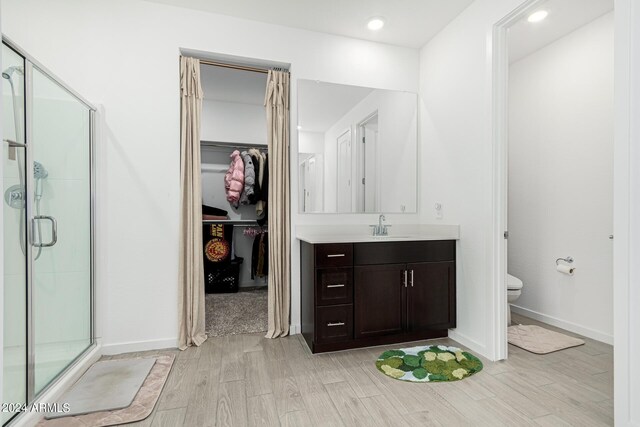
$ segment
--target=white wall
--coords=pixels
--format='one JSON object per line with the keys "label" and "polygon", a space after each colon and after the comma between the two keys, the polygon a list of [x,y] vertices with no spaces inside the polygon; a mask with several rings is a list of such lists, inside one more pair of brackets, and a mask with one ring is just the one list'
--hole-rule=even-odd
{"label": "white wall", "polygon": [[[613,343],[613,242],[608,238],[613,232],[613,14],[609,13],[511,65],[509,73],[509,273],[524,281],[522,296],[515,303],[521,313],[592,338]],[[556,272],[555,259],[569,255],[575,258],[576,275],[572,277]]]}
{"label": "white wall", "polygon": [[298,142],[300,153],[324,154],[324,134],[319,132],[299,131],[298,134]]}
{"label": "white wall", "polygon": [[[104,106],[102,145],[98,151],[100,256],[98,260],[99,318],[105,350],[109,352],[176,345],[177,332],[177,288],[179,209],[179,48],[185,48],[290,63],[292,72],[291,121],[294,130],[296,121],[296,79],[300,78],[396,90],[417,91],[419,53],[415,50],[248,21],[140,1],[112,0],[50,2],[42,0],[4,0],[2,19],[5,33],[88,99]],[[374,223],[377,215],[298,215],[297,197],[292,197],[292,230],[298,224]],[[299,247],[295,241],[292,250],[292,325],[299,325]],[[389,216],[390,222],[416,222],[417,215]],[[292,131],[291,153],[298,153],[296,132]],[[297,175],[294,171],[290,188],[297,189]],[[297,157],[292,155],[292,169],[296,169]]]}
{"label": "white wall", "polygon": [[[310,212],[324,212],[324,200],[325,188],[324,184],[325,166],[325,151],[324,134],[319,132],[302,131],[298,131],[298,142],[299,152],[297,156],[298,166],[296,170],[301,174],[302,163],[312,156],[315,158],[315,183],[306,183],[306,187],[311,189],[312,194],[311,205],[312,210],[306,209]],[[300,188],[291,188],[291,195],[298,194],[298,205],[300,210],[303,211],[304,195],[304,191]]]}
{"label": "white wall", "polygon": [[257,144],[267,144],[267,133],[265,108],[260,105],[256,105],[233,102],[228,102],[203,99],[202,117],[201,140],[214,141],[233,142]]}
{"label": "white wall", "polygon": [[[476,0],[421,50],[420,90],[421,102],[421,214],[423,223],[443,222],[449,224],[460,224],[461,239],[458,244],[457,286],[458,292],[458,328],[449,335],[484,355],[494,359],[498,353],[497,344],[502,338],[494,334],[495,318],[498,311],[493,293],[496,286],[497,273],[493,268],[494,247],[492,197],[493,190],[492,101],[491,97],[492,81],[491,54],[493,25],[521,4],[522,0]],[[442,203],[443,218],[438,221],[434,208],[436,202]]]}

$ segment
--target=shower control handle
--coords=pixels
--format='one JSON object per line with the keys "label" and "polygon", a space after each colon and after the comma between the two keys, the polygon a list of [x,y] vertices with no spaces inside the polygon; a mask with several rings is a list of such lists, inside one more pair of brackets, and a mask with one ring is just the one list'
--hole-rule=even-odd
{"label": "shower control handle", "polygon": [[32,235],[35,235],[34,228],[37,221],[42,220],[46,220],[50,221],[52,228],[51,237],[51,241],[47,243],[37,242],[32,242],[33,247],[50,247],[54,246],[57,242],[57,223],[56,219],[52,216],[43,215],[39,215],[32,218]]}

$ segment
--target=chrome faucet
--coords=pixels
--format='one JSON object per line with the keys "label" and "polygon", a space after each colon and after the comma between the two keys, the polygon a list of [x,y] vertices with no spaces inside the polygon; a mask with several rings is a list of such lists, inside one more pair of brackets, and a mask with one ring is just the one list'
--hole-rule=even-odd
{"label": "chrome faucet", "polygon": [[387,236],[388,234],[388,227],[392,227],[389,225],[383,224],[383,223],[386,219],[384,215],[380,213],[379,217],[379,221],[378,225],[370,225],[370,227],[373,227],[373,236]]}

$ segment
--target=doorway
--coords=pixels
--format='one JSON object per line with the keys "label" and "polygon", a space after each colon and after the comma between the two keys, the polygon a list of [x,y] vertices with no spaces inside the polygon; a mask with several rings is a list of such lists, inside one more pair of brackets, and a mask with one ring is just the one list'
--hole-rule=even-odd
{"label": "doorway", "polygon": [[264,96],[267,83],[267,71],[258,68],[201,60],[200,70],[203,95],[200,148],[203,215],[203,247],[205,302],[205,328],[209,338],[250,333],[265,333],[268,328],[268,215],[269,211],[268,184],[269,151],[267,145],[267,129]]}
{"label": "doorway", "polygon": [[337,192],[337,213],[343,213],[352,212],[352,152],[351,129],[348,129],[337,138],[337,157],[338,161]]}
{"label": "doorway", "polygon": [[[504,237],[496,241],[497,275],[502,285],[497,288],[496,329],[498,358],[505,358],[507,353],[508,281],[520,278],[523,285],[518,300],[514,300],[515,292],[509,292],[516,315],[526,315],[518,322],[544,323],[604,344],[612,342],[612,312],[613,280],[612,276],[613,180],[613,2],[604,0],[589,1],[588,7],[576,9],[576,5],[551,0],[528,2],[498,23],[494,29],[494,98],[496,154],[495,184],[498,203],[495,212],[497,230],[504,230]],[[590,312],[583,311],[586,306],[592,307]],[[573,269],[573,274],[563,273]]]}
{"label": "doorway", "polygon": [[357,177],[356,181],[357,185],[357,212],[361,213],[366,212],[376,212],[380,211],[378,200],[379,198],[376,189],[381,188],[377,181],[378,178],[376,172],[378,169],[377,164],[378,120],[378,112],[376,111],[358,124],[357,163]]}

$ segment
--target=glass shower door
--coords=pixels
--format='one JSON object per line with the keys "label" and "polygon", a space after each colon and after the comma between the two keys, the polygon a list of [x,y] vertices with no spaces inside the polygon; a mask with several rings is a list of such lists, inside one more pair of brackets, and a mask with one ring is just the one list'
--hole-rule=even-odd
{"label": "glass shower door", "polygon": [[30,140],[33,163],[33,205],[30,224],[32,259],[34,378],[34,395],[38,393],[91,345],[91,189],[91,122],[90,109],[72,94],[34,66],[32,73],[31,136]]}
{"label": "glass shower door", "polygon": [[[25,120],[24,116],[25,106],[24,59],[13,50],[3,45],[2,50],[3,63],[2,78],[3,94],[2,125],[2,158],[3,165],[2,212],[4,221],[3,238],[4,277],[2,277],[4,302],[3,311],[4,320],[3,341],[3,402],[21,404],[26,403],[27,394],[27,272],[26,191],[26,153],[24,134]],[[1,413],[0,419],[3,424],[16,414],[12,407]]]}

